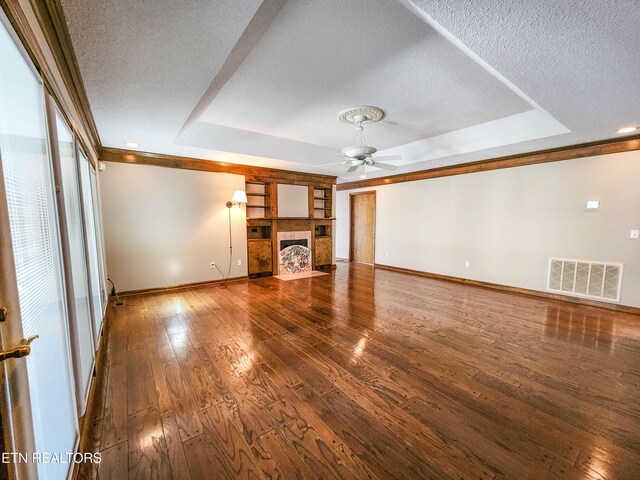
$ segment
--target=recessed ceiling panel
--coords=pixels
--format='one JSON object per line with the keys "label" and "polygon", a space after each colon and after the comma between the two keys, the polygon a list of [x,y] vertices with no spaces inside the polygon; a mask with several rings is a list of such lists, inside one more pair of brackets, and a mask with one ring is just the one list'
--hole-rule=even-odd
{"label": "recessed ceiling panel", "polygon": [[[351,143],[355,129],[338,121],[337,112],[362,103],[383,108],[387,115],[381,122],[365,127],[366,141],[379,149],[378,155],[400,155],[395,174],[616,137],[619,127],[638,124],[640,62],[635,61],[640,37],[640,2],[604,2],[596,0],[556,2],[528,2],[513,0],[317,0],[193,0],[187,1],[61,0],[85,87],[103,145],[122,148],[126,142],[139,143],[140,150],[253,165],[340,175],[341,179],[356,179],[361,172],[350,174],[333,153]],[[373,168],[366,172],[369,177],[388,173]]]}
{"label": "recessed ceiling panel", "polygon": [[[359,104],[375,105],[385,110],[386,116],[381,122],[367,127],[365,131],[371,143],[381,150],[472,126],[530,110],[531,106],[420,19],[395,0],[334,0],[330,1],[288,1],[256,46],[206,109],[199,120],[221,126],[327,147],[337,150],[352,142],[353,128],[338,121],[337,112]],[[212,141],[208,148],[219,148]]]}

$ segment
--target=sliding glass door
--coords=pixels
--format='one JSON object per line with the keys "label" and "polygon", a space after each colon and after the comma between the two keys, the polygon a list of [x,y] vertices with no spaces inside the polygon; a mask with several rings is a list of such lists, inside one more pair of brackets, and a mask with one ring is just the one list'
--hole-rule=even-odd
{"label": "sliding glass door", "polygon": [[70,280],[67,284],[72,290],[71,300],[74,305],[73,313],[75,317],[71,327],[75,329],[77,345],[75,349],[75,367],[77,371],[76,377],[78,386],[79,413],[83,415],[87,399],[94,361],[94,341],[91,305],[89,298],[89,287],[87,265],[85,252],[84,223],[81,204],[78,166],[74,139],[70,128],[56,111],[55,120],[59,163],[66,222],[66,235],[68,243],[69,260],[67,264],[70,270],[69,274]]}
{"label": "sliding glass door", "polygon": [[[21,47],[0,10],[0,164],[0,349],[22,353],[0,356],[0,423],[2,427],[3,452],[27,456],[31,461],[6,464],[9,470],[0,469],[0,477],[6,472],[13,478],[67,479],[70,473],[69,456],[75,452],[79,436],[78,416],[84,413],[91,382],[95,356],[107,301],[98,192],[97,171],[78,144],[78,139],[45,89],[36,70]],[[34,461],[34,454],[53,456],[61,461]]]}
{"label": "sliding glass door", "polygon": [[[34,452],[54,452],[62,456],[74,451],[78,435],[74,384],[72,376],[68,317],[52,163],[48,142],[43,85],[31,65],[22,54],[4,24],[0,21],[0,213],[2,275],[0,286],[0,306],[10,305],[4,322],[0,323],[0,340],[4,350],[20,345],[18,331],[27,339],[39,336],[32,344],[30,353],[26,358],[9,358],[2,364],[2,395],[11,408],[3,408],[3,422],[15,420],[12,411],[18,410],[24,418],[30,417],[29,432],[20,430],[20,425],[3,425],[7,432],[14,432],[14,445],[24,445],[17,436],[32,436]],[[36,466],[39,479],[66,479],[70,463],[40,463]],[[26,363],[26,375],[20,374]],[[28,386],[20,384],[26,377]],[[17,451],[31,456],[33,452]],[[14,469],[26,468],[13,465]]]}

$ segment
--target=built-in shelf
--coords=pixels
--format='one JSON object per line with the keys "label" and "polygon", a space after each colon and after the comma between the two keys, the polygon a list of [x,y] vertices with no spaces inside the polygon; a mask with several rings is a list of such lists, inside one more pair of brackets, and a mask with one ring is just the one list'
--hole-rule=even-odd
{"label": "built-in shelf", "polygon": [[310,215],[314,218],[326,218],[330,217],[333,207],[332,203],[333,197],[333,192],[332,188],[321,187],[323,188],[314,187],[313,192],[313,211]]}

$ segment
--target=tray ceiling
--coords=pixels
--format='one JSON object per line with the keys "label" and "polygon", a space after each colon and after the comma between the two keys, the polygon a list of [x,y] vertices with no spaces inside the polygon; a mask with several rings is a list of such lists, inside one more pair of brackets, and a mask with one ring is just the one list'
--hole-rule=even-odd
{"label": "tray ceiling", "polygon": [[[401,155],[398,173],[611,137],[619,126],[637,123],[639,62],[621,64],[634,56],[640,35],[636,29],[640,8],[630,2],[599,7],[600,2],[580,2],[580,9],[559,5],[536,6],[523,2],[473,1],[463,2],[391,0],[263,1],[129,2],[125,0],[62,0],[90,103],[104,145],[120,148],[129,140],[141,144],[141,150],[279,168],[333,174],[348,180],[344,166],[322,166],[337,161],[333,153],[352,143],[353,128],[338,121],[337,112],[357,104],[374,104],[386,112],[385,119],[364,129],[369,143],[385,153]],[[375,168],[367,176],[377,176]]]}

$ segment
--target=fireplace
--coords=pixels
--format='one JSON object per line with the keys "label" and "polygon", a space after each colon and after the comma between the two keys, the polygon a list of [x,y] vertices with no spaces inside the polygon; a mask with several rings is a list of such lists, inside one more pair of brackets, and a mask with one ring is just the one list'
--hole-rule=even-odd
{"label": "fireplace", "polygon": [[311,232],[309,231],[287,231],[283,232],[278,232],[277,239],[277,244],[279,248],[279,253],[278,257],[279,265],[278,271],[280,275],[294,274],[312,270]]}
{"label": "fireplace", "polygon": [[308,248],[308,242],[306,238],[302,239],[298,239],[282,240],[280,242],[280,251],[281,251],[290,246],[297,245],[303,246]]}

